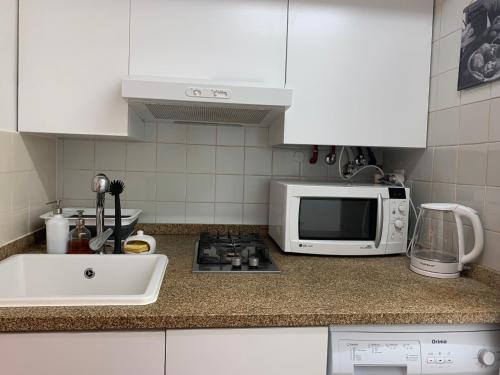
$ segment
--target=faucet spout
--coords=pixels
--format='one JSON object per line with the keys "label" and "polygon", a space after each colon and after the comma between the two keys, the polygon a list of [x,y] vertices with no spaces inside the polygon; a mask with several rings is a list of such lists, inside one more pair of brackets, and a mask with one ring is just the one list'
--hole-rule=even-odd
{"label": "faucet spout", "polygon": [[110,181],[105,174],[100,173],[96,175],[93,179],[92,184],[92,191],[97,193],[96,196],[96,232],[97,236],[101,235],[104,230],[104,213],[105,195],[108,190],[109,192]]}

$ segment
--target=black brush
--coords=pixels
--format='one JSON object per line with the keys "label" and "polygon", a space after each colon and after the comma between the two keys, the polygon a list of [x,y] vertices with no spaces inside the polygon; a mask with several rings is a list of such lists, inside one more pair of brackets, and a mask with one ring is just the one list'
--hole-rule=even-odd
{"label": "black brush", "polygon": [[120,195],[124,190],[125,185],[123,181],[119,180],[114,180],[110,182],[109,193],[114,196],[115,202],[115,215],[114,238],[114,249],[113,254],[123,254],[122,248],[121,235],[121,208]]}

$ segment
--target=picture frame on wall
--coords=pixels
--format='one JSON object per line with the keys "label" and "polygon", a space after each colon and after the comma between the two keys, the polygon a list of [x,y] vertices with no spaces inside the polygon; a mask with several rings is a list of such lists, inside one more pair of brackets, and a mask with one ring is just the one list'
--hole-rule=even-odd
{"label": "picture frame on wall", "polygon": [[491,82],[500,79],[500,0],[476,0],[471,2],[463,9],[463,22],[460,51],[460,59],[458,85],[458,91]]}

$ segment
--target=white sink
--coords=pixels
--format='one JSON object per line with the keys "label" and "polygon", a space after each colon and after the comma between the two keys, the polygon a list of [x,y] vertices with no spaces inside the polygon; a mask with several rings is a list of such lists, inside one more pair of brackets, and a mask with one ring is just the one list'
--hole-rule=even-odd
{"label": "white sink", "polygon": [[31,306],[72,306],[95,305],[143,305],[152,303],[157,300],[159,292],[169,259],[164,255],[75,255],[23,254],[12,256],[0,262],[0,307]]}

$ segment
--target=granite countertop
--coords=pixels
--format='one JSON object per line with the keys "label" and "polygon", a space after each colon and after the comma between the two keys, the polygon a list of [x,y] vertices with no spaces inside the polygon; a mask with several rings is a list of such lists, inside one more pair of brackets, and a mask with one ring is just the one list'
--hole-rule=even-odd
{"label": "granite countertop", "polygon": [[271,247],[271,255],[280,268],[281,274],[195,274],[191,272],[196,235],[157,235],[159,253],[167,254],[170,260],[157,303],[145,306],[40,307],[0,308],[0,331],[6,332],[66,330],[155,329],[227,327],[306,326],[326,326],[332,324],[500,323],[500,288],[492,288],[469,277],[447,280],[434,279],[415,274],[408,269],[408,259],[404,256],[357,258],[283,255],[270,240],[266,240]]}

